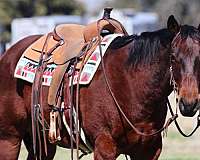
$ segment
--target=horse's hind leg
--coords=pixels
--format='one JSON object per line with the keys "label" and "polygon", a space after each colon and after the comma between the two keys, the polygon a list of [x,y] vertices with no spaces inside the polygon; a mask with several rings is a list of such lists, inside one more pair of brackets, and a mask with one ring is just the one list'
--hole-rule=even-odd
{"label": "horse's hind leg", "polygon": [[[31,134],[27,133],[26,133],[23,139],[25,145],[28,152],[28,155],[27,160],[35,160],[33,152],[33,147],[32,140],[31,136],[32,138]],[[43,149],[42,158],[42,159],[49,160],[53,160],[54,157],[56,152],[56,146],[52,144],[50,144],[47,140],[47,152],[48,150],[47,157],[45,154]]]}
{"label": "horse's hind leg", "polygon": [[106,132],[99,134],[96,139],[95,142],[95,143],[94,160],[116,160],[116,147],[115,143],[113,139],[109,133],[104,133]]}
{"label": "horse's hind leg", "polygon": [[14,137],[10,138],[12,137],[10,137],[5,139],[0,139],[0,159],[5,160],[16,160],[18,159],[21,143],[21,139]]}

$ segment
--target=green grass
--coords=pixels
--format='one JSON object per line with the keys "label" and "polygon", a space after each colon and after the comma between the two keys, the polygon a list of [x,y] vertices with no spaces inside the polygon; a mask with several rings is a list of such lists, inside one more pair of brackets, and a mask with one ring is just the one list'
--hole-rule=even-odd
{"label": "green grass", "polygon": [[[167,136],[163,138],[163,149],[160,157],[159,160],[200,160],[200,131],[197,131],[193,136],[189,138],[185,138],[181,136],[179,132],[173,126],[169,128]],[[69,160],[70,158],[70,150],[58,147],[57,150],[54,160],[65,160],[63,159]],[[22,145],[20,156],[19,160],[25,160],[27,156],[27,153],[25,147]],[[90,154],[90,155],[83,157],[82,160],[93,160],[93,154]],[[125,160],[124,156],[121,155],[117,160]],[[189,132],[192,129],[190,128],[185,130]]]}
{"label": "green grass", "polygon": [[[182,137],[174,127],[171,128],[169,130],[167,135],[168,136],[163,138],[163,149],[160,157],[159,160],[200,160],[200,134],[199,130],[196,134],[189,138],[186,138]],[[63,159],[69,160],[70,158],[70,150],[58,147],[57,150],[54,160],[65,160]],[[25,147],[22,145],[20,156],[19,160],[25,160],[27,156],[27,153]],[[93,160],[93,154],[91,154],[87,156],[85,156],[80,160]],[[125,160],[125,158],[122,154],[117,160]]]}
{"label": "green grass", "polygon": [[[171,130],[173,131],[169,131],[168,136],[163,139],[163,150],[159,159],[160,160],[200,160],[200,136],[199,132],[192,137],[190,138],[184,138],[177,132],[173,129]],[[69,160],[70,158],[70,150],[58,147],[57,150],[54,160],[65,160],[63,159]],[[26,149],[23,145],[22,147],[19,160],[25,160],[27,155]],[[83,160],[92,160],[93,158],[93,154],[89,154],[91,155],[85,156],[81,159]],[[123,155],[122,155],[116,160],[125,160],[125,159]]]}

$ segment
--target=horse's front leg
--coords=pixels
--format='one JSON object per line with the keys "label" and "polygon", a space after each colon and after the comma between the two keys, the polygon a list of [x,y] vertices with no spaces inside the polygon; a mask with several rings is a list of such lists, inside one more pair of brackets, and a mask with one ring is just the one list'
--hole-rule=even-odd
{"label": "horse's front leg", "polygon": [[158,160],[159,157],[161,153],[162,149],[162,139],[161,135],[159,135],[157,136],[151,139],[153,140],[148,143],[145,143],[141,145],[138,148],[137,152],[133,153],[131,156],[131,160]]}
{"label": "horse's front leg", "polygon": [[104,133],[100,133],[97,137],[95,141],[94,159],[95,160],[116,160],[117,153],[116,152],[117,148],[115,143],[111,135],[107,132],[102,132]]}

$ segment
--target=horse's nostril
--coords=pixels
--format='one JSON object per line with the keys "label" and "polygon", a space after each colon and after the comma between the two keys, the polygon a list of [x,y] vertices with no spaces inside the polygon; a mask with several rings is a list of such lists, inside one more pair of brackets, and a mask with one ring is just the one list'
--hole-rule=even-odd
{"label": "horse's nostril", "polygon": [[183,106],[189,106],[194,107],[198,104],[199,100],[197,99],[196,98],[193,102],[189,103],[188,100],[187,102],[185,98],[181,98],[180,100],[180,104],[181,102]]}

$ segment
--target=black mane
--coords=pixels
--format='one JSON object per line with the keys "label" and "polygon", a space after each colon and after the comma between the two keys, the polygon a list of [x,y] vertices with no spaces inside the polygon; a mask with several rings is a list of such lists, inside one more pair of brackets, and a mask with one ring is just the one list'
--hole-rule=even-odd
{"label": "black mane", "polygon": [[140,63],[146,64],[151,62],[152,58],[159,54],[159,53],[161,46],[166,47],[170,44],[174,36],[172,33],[171,33],[166,29],[162,29],[157,31],[151,32],[143,32],[140,36],[136,36],[135,35],[134,40],[130,45],[129,56],[128,61],[128,65],[135,66],[136,66]]}
{"label": "black mane", "polygon": [[181,38],[186,39],[188,36],[199,41],[200,41],[200,33],[198,29],[192,26],[187,25],[183,25],[182,27],[181,25],[181,29],[180,32]]}

